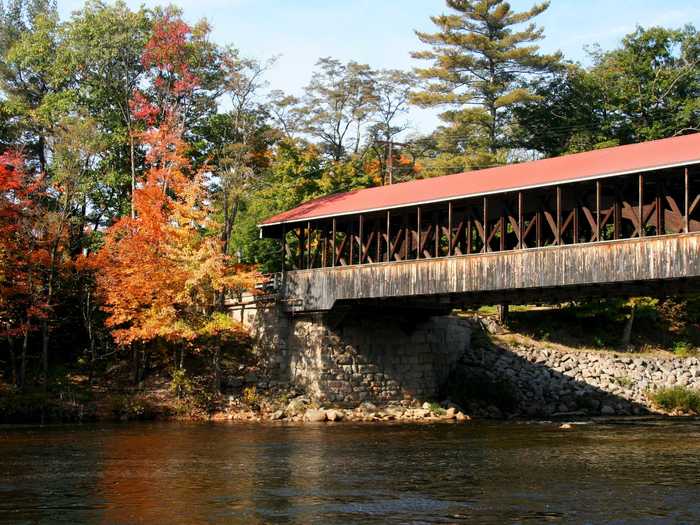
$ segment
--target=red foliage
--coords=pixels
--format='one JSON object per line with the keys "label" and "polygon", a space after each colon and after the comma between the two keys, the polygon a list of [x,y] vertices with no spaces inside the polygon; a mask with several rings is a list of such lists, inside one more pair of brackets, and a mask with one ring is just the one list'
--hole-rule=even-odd
{"label": "red foliage", "polygon": [[107,322],[117,343],[126,344],[155,340],[188,342],[222,329],[224,325],[234,333],[241,330],[239,326],[228,326],[217,313],[220,295],[226,290],[252,287],[255,277],[254,271],[235,267],[222,253],[217,237],[206,233],[210,228],[210,214],[201,175],[191,173],[191,165],[187,157],[178,100],[196,90],[197,78],[189,73],[188,50],[191,30],[183,21],[166,16],[157,26],[143,56],[144,66],[151,68],[156,95],[149,100],[143,93],[137,93],[131,105],[134,118],[144,121],[148,127],[136,135],[146,149],[147,174],[134,193],[135,217],[123,217],[107,231],[104,247],[93,260],[98,269],[97,281],[108,315]]}

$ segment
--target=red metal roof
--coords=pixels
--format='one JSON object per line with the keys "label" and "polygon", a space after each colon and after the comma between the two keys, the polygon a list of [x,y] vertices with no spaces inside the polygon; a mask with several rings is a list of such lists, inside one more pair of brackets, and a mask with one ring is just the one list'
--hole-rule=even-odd
{"label": "red metal roof", "polygon": [[265,226],[402,207],[530,188],[645,171],[683,165],[700,162],[700,133],[688,135],[522,163],[378,187],[331,195],[309,201],[295,208],[266,219],[260,226]]}

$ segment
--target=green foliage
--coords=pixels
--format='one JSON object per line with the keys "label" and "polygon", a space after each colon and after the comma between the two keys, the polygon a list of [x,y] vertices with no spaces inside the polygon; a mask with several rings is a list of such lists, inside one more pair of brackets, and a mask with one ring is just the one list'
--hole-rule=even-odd
{"label": "green foliage", "polygon": [[692,344],[687,341],[677,341],[673,343],[672,349],[673,353],[680,357],[690,357],[696,355],[697,351],[693,348]]}
{"label": "green foliage", "polygon": [[179,398],[175,408],[176,415],[188,417],[205,417],[211,414],[218,408],[221,396],[217,390],[211,377],[207,376],[202,376],[190,375],[183,369],[176,369],[172,371],[172,378],[170,384],[170,391]]}
{"label": "green foliage", "polygon": [[440,404],[436,402],[432,402],[431,404],[430,402],[430,411],[435,414],[438,415],[443,415],[447,412],[446,411]]}
{"label": "green foliage", "polygon": [[0,423],[28,423],[51,422],[77,422],[89,420],[94,416],[93,409],[88,399],[72,396],[58,396],[51,392],[35,391],[22,392],[18,391],[10,391],[0,394]]}
{"label": "green foliage", "polygon": [[251,386],[243,388],[243,401],[249,406],[253,408],[259,408],[260,399],[255,386]]}
{"label": "green foliage", "polygon": [[624,388],[631,388],[634,384],[634,380],[631,378],[627,376],[622,376],[624,377],[618,377],[614,378],[614,382],[615,382],[620,386]]}
{"label": "green foliage", "polygon": [[669,137],[697,130],[699,125],[700,93],[700,36],[693,26],[688,25],[681,29],[669,29],[658,27],[640,28],[625,36],[620,47],[610,51],[604,51],[597,47],[592,50],[593,67],[586,69],[572,65],[553,78],[536,79],[531,85],[537,98],[524,101],[515,108],[519,145],[523,147],[537,150],[547,156],[551,156]]}
{"label": "green foliage", "polygon": [[[443,146],[450,154],[465,157],[467,166],[484,167],[498,162],[498,150],[510,144],[509,128],[512,107],[537,98],[522,81],[531,75],[544,75],[558,67],[560,55],[543,55],[535,43],[543,38],[543,31],[532,24],[521,27],[547,9],[548,3],[538,4],[524,12],[514,12],[508,3],[502,0],[448,0],[449,13],[430,18],[439,30],[435,33],[417,32],[418,38],[432,49],[412,53],[412,57],[432,62],[430,66],[417,70],[418,75],[427,81],[423,90],[414,93],[412,99],[415,104],[424,107],[442,106],[450,108],[440,115],[446,126],[437,133]],[[445,148],[450,142],[453,147]]]}
{"label": "green foliage", "polygon": [[668,412],[677,412],[696,415],[700,414],[700,392],[686,387],[676,386],[675,387],[661,388],[648,393],[649,398],[660,408]]}
{"label": "green foliage", "polygon": [[[650,349],[668,349],[683,355],[694,355],[695,350],[700,344],[700,335],[696,323],[689,320],[697,304],[698,298],[690,296],[683,299],[660,299],[648,297],[616,298],[581,301],[558,305],[517,308],[510,309],[509,326],[511,330],[544,342],[558,343],[573,347],[611,349],[619,348],[626,325],[634,307],[634,321],[632,327],[631,348],[635,351],[646,351]],[[479,312],[493,315],[492,309],[486,308]]]}

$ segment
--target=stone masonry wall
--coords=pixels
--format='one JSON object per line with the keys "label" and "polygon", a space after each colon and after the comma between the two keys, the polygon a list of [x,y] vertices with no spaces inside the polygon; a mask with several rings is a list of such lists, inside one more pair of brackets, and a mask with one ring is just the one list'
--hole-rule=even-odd
{"label": "stone masonry wall", "polygon": [[532,416],[549,416],[559,413],[580,412],[590,415],[623,415],[642,414],[654,410],[647,396],[648,391],[658,387],[679,386],[700,389],[700,360],[692,357],[686,358],[658,355],[627,355],[618,353],[598,351],[567,351],[518,346],[513,347],[481,349],[472,347],[465,355],[461,365],[465,367],[467,379],[470,370],[475,374],[485,374],[495,381],[505,380],[512,386],[518,399],[520,412]]}
{"label": "stone masonry wall", "polygon": [[407,399],[430,399],[434,397],[468,347],[470,339],[470,322],[454,317],[433,317],[414,324],[397,317],[348,317],[337,328],[331,328],[321,316],[292,319],[285,353],[287,373],[291,382],[305,388],[308,394],[323,402],[352,405],[364,401],[379,403]]}
{"label": "stone masonry wall", "polygon": [[[323,315],[290,317],[274,307],[257,311],[247,319],[268,370],[266,377],[301,387],[319,402],[342,405],[355,405],[363,401],[378,403],[413,399],[429,400],[451,389],[446,383],[452,373],[452,381],[482,385],[485,379],[495,384],[507,384],[518,403],[511,413],[540,417],[575,412],[591,415],[617,415],[642,414],[654,409],[646,394],[655,388],[678,385],[700,390],[700,360],[694,357],[684,358],[661,355],[643,355],[593,351],[560,350],[516,344],[505,347],[478,344],[482,337],[471,341],[471,334],[481,330],[481,322],[452,316],[428,317],[421,319],[377,315],[370,312],[350,312],[339,322]],[[487,399],[480,399],[472,406],[463,406],[469,414],[495,414]]]}

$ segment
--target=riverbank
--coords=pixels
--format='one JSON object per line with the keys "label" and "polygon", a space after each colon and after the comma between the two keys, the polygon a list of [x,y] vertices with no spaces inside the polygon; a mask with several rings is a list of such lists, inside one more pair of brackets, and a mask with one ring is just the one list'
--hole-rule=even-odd
{"label": "riverbank", "polygon": [[[171,420],[330,422],[467,422],[473,419],[541,419],[594,418],[603,416],[688,415],[700,414],[700,360],[695,354],[646,349],[640,352],[567,345],[561,336],[547,342],[520,328],[516,312],[514,327],[500,327],[491,316],[454,316],[432,319],[407,332],[405,347],[378,348],[377,341],[368,342],[357,335],[363,332],[360,324],[342,332],[312,331],[308,321],[297,322],[293,347],[282,351],[275,347],[254,357],[226,363],[219,390],[205,361],[187,360],[181,369],[152,366],[136,384],[128,360],[120,360],[91,378],[79,369],[67,371],[48,388],[19,392],[0,384],[0,422],[17,423],[88,421]],[[283,369],[279,364],[279,356],[287,352],[291,365]],[[398,325],[392,334],[404,329]]]}

